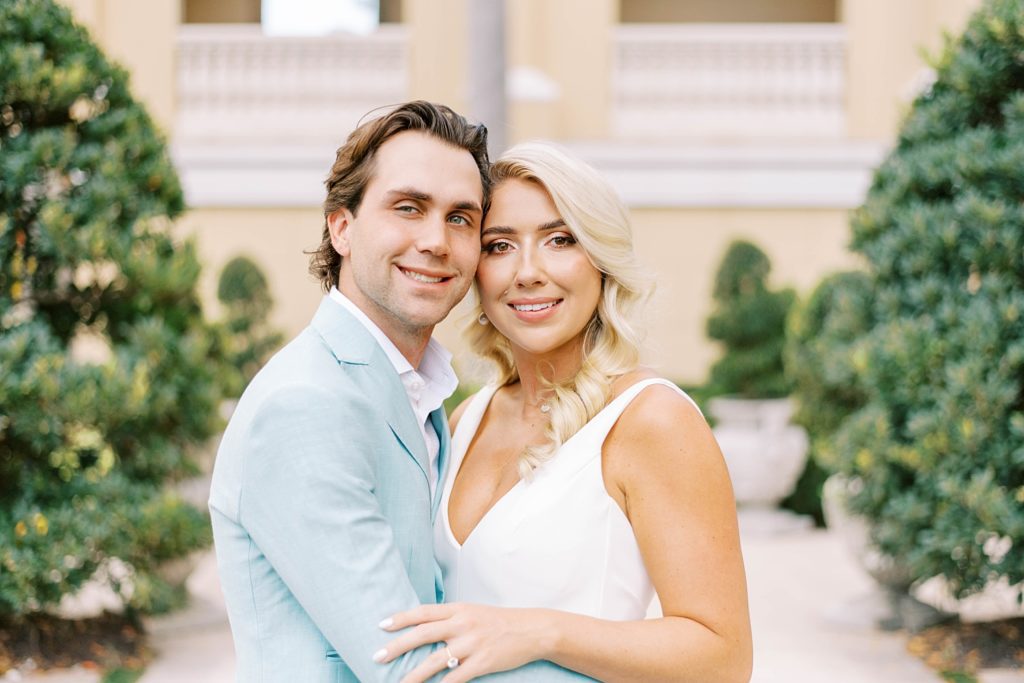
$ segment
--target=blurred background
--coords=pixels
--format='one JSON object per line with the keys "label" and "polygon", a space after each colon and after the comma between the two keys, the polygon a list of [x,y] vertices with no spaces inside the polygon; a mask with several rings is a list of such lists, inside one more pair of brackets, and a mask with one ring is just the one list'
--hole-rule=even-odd
{"label": "blurred background", "polygon": [[[0,0],[0,681],[232,681],[232,650],[204,509],[219,434],[245,384],[273,352],[307,325],[322,296],[304,254],[321,242],[323,184],[337,148],[359,122],[383,107],[416,97],[441,102],[488,125],[494,157],[513,143],[538,138],[556,141],[604,172],[630,209],[637,251],[659,283],[647,314],[647,363],[691,392],[705,410],[725,455],[737,496],[755,634],[755,681],[1021,683],[1024,675],[1024,0],[59,0]],[[436,332],[454,354],[463,398],[487,377],[461,339],[465,303]]]}
{"label": "blurred background", "polygon": [[[848,251],[848,211],[862,203],[871,177],[912,99],[930,78],[922,52],[938,53],[944,32],[958,32],[978,0],[687,0],[515,0],[472,3],[465,0],[295,1],[223,0],[75,0],[68,3],[107,53],[130,69],[133,89],[168,136],[188,207],[179,230],[196,235],[204,269],[204,301],[213,305],[216,273],[229,259],[244,252],[264,270],[277,303],[271,319],[290,337],[307,324],[319,299],[301,252],[318,244],[324,179],[336,149],[356,123],[372,109],[416,97],[442,102],[487,124],[500,153],[501,147],[537,137],[561,142],[606,173],[631,208],[639,254],[658,276],[658,292],[650,313],[649,361],[675,380],[701,383],[717,351],[703,335],[715,269],[730,241],[740,236],[758,243],[773,261],[773,281],[807,290],[827,273],[857,264]],[[457,319],[455,315],[438,334],[461,358]]]}

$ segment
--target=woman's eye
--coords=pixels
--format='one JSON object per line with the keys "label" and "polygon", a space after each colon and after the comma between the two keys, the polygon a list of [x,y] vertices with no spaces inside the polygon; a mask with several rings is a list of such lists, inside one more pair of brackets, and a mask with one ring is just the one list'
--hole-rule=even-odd
{"label": "woman's eye", "polygon": [[504,253],[510,250],[511,246],[509,243],[500,241],[495,241],[488,244],[484,245],[483,250],[487,253],[491,254],[496,253]]}
{"label": "woman's eye", "polygon": [[576,244],[575,238],[570,235],[566,235],[556,235],[551,238],[551,242],[554,246],[561,247],[565,247],[570,246]]}

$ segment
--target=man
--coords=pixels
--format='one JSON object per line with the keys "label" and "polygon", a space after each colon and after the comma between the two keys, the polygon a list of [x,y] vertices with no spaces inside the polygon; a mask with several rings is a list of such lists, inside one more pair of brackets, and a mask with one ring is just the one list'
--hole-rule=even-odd
{"label": "man", "polygon": [[[390,614],[443,599],[442,581],[433,555],[431,526],[439,504],[450,436],[441,403],[457,386],[448,355],[431,337],[433,328],[461,300],[470,285],[480,253],[480,229],[488,188],[485,128],[472,125],[445,106],[413,101],[359,127],[339,150],[328,180],[323,240],[310,265],[328,292],[309,326],[266,365],[243,394],[222,440],[214,471],[210,505],[220,573],[235,643],[239,682],[397,681],[433,651],[422,647],[384,666],[372,658],[393,636],[377,627]],[[543,662],[504,676],[524,680],[571,680],[575,675]]]}

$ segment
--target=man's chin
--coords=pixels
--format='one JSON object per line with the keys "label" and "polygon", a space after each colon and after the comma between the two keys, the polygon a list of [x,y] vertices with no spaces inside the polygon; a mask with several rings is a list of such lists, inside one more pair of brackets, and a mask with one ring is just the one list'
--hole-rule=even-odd
{"label": "man's chin", "polygon": [[421,298],[411,304],[407,309],[410,320],[415,320],[426,325],[436,325],[446,319],[464,297],[464,295],[457,298],[447,297],[443,300]]}
{"label": "man's chin", "polygon": [[405,319],[407,327],[416,329],[427,330],[431,329],[442,322],[447,318],[454,306],[450,307],[440,307],[429,310],[421,309],[413,311],[409,311]]}

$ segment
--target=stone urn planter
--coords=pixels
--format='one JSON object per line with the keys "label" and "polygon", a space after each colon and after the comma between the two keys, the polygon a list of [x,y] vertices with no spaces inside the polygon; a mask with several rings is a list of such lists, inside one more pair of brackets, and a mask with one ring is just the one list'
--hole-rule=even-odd
{"label": "stone urn planter", "polygon": [[899,560],[878,550],[871,544],[870,523],[864,518],[849,512],[847,501],[858,485],[858,481],[835,473],[823,485],[822,502],[827,528],[840,536],[844,544],[867,574],[876,582],[878,589],[874,593],[833,609],[828,618],[833,621],[856,626],[893,630],[905,628],[914,632],[949,619],[951,615],[921,601],[910,594],[913,583],[912,574]]}
{"label": "stone urn planter", "polygon": [[716,423],[713,431],[727,463],[741,517],[741,525],[756,526],[760,530],[783,531],[810,526],[810,519],[777,509],[779,503],[794,491],[797,481],[806,464],[809,444],[804,428],[789,423],[794,407],[792,399],[747,399],[720,397],[709,401],[708,411]]}
{"label": "stone urn planter", "polygon": [[797,481],[806,464],[808,452],[808,438],[804,428],[789,423],[794,408],[791,399],[758,399],[716,398],[709,401],[709,412],[716,422],[713,432],[726,459],[738,504],[743,505],[774,507],[794,490]]}

